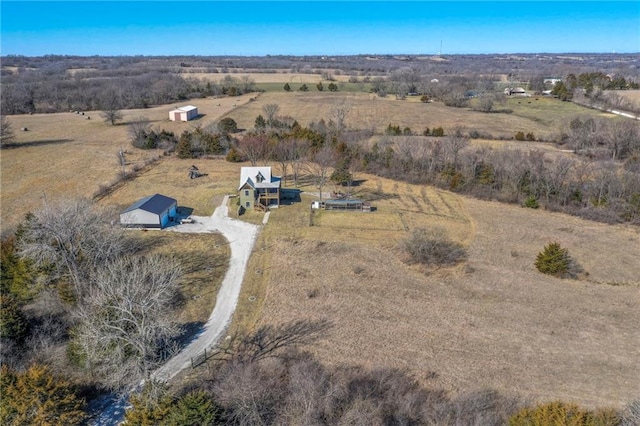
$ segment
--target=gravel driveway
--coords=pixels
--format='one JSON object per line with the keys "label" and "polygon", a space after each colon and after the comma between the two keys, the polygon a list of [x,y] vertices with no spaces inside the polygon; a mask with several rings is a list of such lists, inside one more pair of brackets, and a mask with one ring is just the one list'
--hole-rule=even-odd
{"label": "gravel driveway", "polygon": [[[219,232],[229,241],[231,254],[228,268],[217,296],[216,304],[207,322],[199,333],[193,337],[190,343],[161,367],[154,372],[152,376],[155,380],[168,381],[184,369],[190,367],[191,358],[201,354],[204,350],[212,347],[218,342],[231,320],[237,304],[246,267],[254,245],[260,227],[252,224],[229,218],[227,204],[229,196],[227,195],[211,217],[201,216],[190,216],[195,219],[195,223],[178,225],[168,229],[172,232],[199,233]],[[123,421],[126,398],[120,398],[105,407],[102,412],[91,424],[96,425],[117,425]]]}

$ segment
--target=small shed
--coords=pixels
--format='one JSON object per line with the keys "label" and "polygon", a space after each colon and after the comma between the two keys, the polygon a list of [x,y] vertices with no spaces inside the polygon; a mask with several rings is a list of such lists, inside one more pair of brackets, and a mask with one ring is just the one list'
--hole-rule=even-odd
{"label": "small shed", "polygon": [[168,225],[170,221],[174,220],[177,214],[177,200],[160,194],[154,194],[154,195],[142,198],[123,211],[120,215],[120,224],[126,227],[157,228],[162,229]]}
{"label": "small shed", "polygon": [[190,121],[198,116],[198,111],[197,107],[190,105],[180,107],[170,111],[169,114],[169,119],[172,121]]}

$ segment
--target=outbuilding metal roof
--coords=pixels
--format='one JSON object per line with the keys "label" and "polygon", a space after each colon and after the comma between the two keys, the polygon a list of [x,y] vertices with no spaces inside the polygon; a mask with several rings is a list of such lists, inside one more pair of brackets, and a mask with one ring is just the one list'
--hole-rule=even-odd
{"label": "outbuilding metal roof", "polygon": [[172,112],[177,111],[184,112],[188,112],[193,110],[197,110],[197,108],[196,106],[189,105],[185,106],[179,107],[173,110],[172,111]]}
{"label": "outbuilding metal roof", "polygon": [[177,204],[177,200],[160,194],[157,194],[140,199],[136,202],[123,211],[122,213],[126,213],[134,210],[139,209],[156,214],[160,214],[171,207],[172,205]]}

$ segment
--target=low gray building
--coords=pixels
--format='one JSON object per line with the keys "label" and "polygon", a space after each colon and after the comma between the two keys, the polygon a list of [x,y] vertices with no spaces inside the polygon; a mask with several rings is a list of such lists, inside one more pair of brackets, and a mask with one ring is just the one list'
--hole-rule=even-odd
{"label": "low gray building", "polygon": [[154,195],[143,198],[131,205],[120,214],[120,224],[127,227],[154,228],[158,228],[162,229],[168,225],[170,221],[174,220],[177,214],[177,200],[160,194],[154,194]]}

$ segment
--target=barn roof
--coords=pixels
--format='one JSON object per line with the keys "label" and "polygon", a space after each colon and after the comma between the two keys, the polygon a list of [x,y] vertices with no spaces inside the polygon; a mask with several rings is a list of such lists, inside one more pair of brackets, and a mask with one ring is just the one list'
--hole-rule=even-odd
{"label": "barn roof", "polygon": [[173,205],[177,203],[177,200],[160,194],[154,194],[154,195],[142,198],[133,204],[122,212],[125,213],[138,209],[157,214],[160,214]]}

